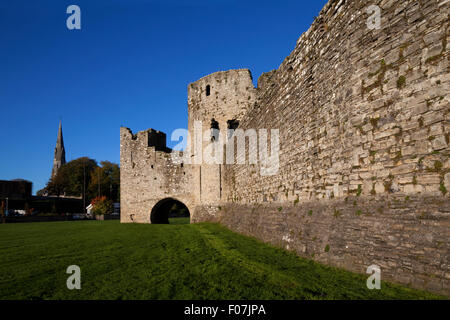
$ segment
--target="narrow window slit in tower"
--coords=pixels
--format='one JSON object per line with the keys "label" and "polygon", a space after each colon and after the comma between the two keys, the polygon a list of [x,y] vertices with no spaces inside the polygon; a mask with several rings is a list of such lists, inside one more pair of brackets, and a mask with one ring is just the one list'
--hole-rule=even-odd
{"label": "narrow window slit in tower", "polygon": [[206,88],[206,96],[210,96],[210,85],[207,85]]}
{"label": "narrow window slit in tower", "polygon": [[228,138],[229,140],[236,129],[237,129],[239,125],[239,121],[234,119],[230,120],[228,120],[227,123],[228,134]]}
{"label": "narrow window slit in tower", "polygon": [[213,141],[218,140],[219,136],[219,124],[214,118],[212,119],[211,120],[211,141]]}

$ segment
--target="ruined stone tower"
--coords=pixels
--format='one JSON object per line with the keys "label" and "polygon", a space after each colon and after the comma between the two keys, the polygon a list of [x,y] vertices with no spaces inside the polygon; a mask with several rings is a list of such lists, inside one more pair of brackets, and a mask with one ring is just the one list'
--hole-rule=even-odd
{"label": "ruined stone tower", "polygon": [[[249,70],[232,70],[211,74],[188,86],[188,128],[191,140],[214,141],[218,138],[212,132],[223,132],[230,127],[244,130],[278,129],[280,145],[278,173],[267,176],[260,175],[260,163],[243,165],[198,163],[185,160],[196,157],[195,149],[180,153],[185,163],[175,163],[165,142],[165,134],[152,129],[134,134],[127,128],[121,128],[121,222],[152,223],[152,214],[159,214],[161,206],[168,201],[181,201],[189,208],[192,222],[209,221],[218,222],[237,232],[250,235],[319,262],[362,273],[372,264],[380,266],[383,279],[402,283],[436,292],[450,294],[450,131],[450,83],[448,51],[449,24],[447,0],[417,1],[375,1],[381,12],[380,28],[370,27],[368,8],[371,4],[364,0],[340,1],[330,0],[308,30],[301,36],[292,52],[277,69],[261,76],[255,89]],[[205,134],[195,137],[196,122]]]}
{"label": "ruined stone tower", "polygon": [[57,138],[57,141],[54,154],[53,166],[52,171],[51,178],[54,178],[56,175],[61,166],[66,163],[65,155],[65,151],[63,138],[62,127],[62,123],[60,120]]}
{"label": "ruined stone tower", "polygon": [[[121,128],[121,203],[121,222],[132,222],[151,223],[152,209],[160,207],[157,204],[175,200],[184,203],[190,212],[192,221],[196,220],[195,207],[202,207],[214,212],[219,205],[226,202],[226,193],[230,191],[224,183],[224,164],[196,164],[195,158],[198,154],[188,154],[186,159],[193,159],[187,163],[174,163],[170,149],[166,145],[166,134],[152,129],[134,134],[127,128]],[[226,129],[232,125],[236,125],[239,121],[255,102],[256,89],[254,88],[250,71],[243,69],[216,73],[203,78],[188,86],[188,129],[193,143],[195,138],[194,126],[199,124],[200,137],[204,142],[200,151],[200,158],[213,135],[209,133],[212,126],[226,136]],[[203,138],[203,132],[208,135]],[[184,152],[179,152],[181,158]]]}
{"label": "ruined stone tower", "polygon": [[[200,153],[202,157],[209,143],[208,138],[218,139],[217,134],[221,134],[223,139],[227,139],[227,129],[237,128],[240,120],[255,103],[256,93],[252,80],[252,75],[248,69],[219,72],[206,76],[188,86],[188,130],[194,139],[194,128],[196,121],[199,126],[198,131],[203,135],[214,128],[218,131],[210,133],[210,137],[202,136],[202,147]],[[229,191],[224,179],[225,173],[224,161],[212,164],[207,163],[203,158],[200,165],[194,164],[190,166],[193,178],[192,185],[195,189],[194,193],[197,203],[207,206],[215,207],[226,201],[226,196]],[[194,157],[199,155],[192,150]]]}

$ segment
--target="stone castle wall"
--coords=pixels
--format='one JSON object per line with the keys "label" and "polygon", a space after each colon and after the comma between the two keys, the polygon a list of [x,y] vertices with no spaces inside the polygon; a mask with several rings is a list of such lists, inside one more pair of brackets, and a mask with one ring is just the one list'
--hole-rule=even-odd
{"label": "stone castle wall", "polygon": [[[219,204],[226,201],[226,192],[230,190],[224,184],[225,175],[222,164],[197,164],[193,155],[181,163],[174,162],[171,154],[172,150],[166,147],[166,133],[151,129],[133,134],[129,128],[122,127],[120,131],[121,155],[121,222],[151,223],[151,212],[158,202],[171,198],[182,202],[187,206],[195,222],[196,206],[211,206],[212,210]],[[217,72],[188,85],[188,129],[194,141],[193,127],[195,121],[200,123],[200,131],[199,138],[204,142],[199,154],[203,156],[203,151],[211,141],[211,123],[213,119],[224,135],[229,120],[241,119],[244,115],[255,103],[256,93],[249,69]],[[179,152],[179,157],[183,157],[183,153]],[[207,85],[209,92],[205,94]]]}
{"label": "stone castle wall", "polygon": [[[450,295],[449,241],[450,237],[450,152],[449,91],[450,83],[448,53],[448,0],[418,1],[341,1],[328,2],[309,30],[302,35],[295,48],[278,69],[262,75],[258,80],[258,87],[254,89],[249,70],[237,70],[215,73],[189,85],[189,132],[197,119],[202,121],[204,130],[209,129],[213,117],[222,131],[229,120],[238,120],[240,129],[279,129],[280,139],[279,170],[275,175],[261,176],[259,165],[186,165],[182,171],[163,159],[167,153],[156,151],[141,142],[134,140],[129,130],[121,129],[121,184],[123,221],[128,222],[127,214],[140,215],[139,222],[147,222],[151,206],[162,197],[176,196],[188,206],[193,222],[217,221],[234,230],[286,248],[308,258],[362,273],[372,264],[380,265],[382,278]],[[370,30],[366,24],[368,17],[366,10],[371,3],[381,7],[381,29]],[[143,168],[157,161],[160,165],[156,171]],[[138,159],[138,167],[132,168],[132,159]],[[176,183],[170,182],[173,177],[182,177]]]}
{"label": "stone castle wall", "polygon": [[[359,194],[365,195],[401,192],[412,194],[429,192],[439,195],[449,176],[445,177],[446,169],[450,169],[449,154],[449,66],[446,46],[448,34],[447,6],[441,5],[446,1],[379,1],[382,11],[381,30],[367,29],[365,15],[366,1],[350,1],[338,7],[338,1],[332,1],[323,10],[311,28],[300,39],[294,51],[271,76],[264,89],[259,88],[258,103],[241,121],[241,128],[280,128],[280,173],[266,178],[246,166],[236,167],[236,196],[246,202],[285,201],[323,199]],[[243,185],[259,186],[259,188],[242,188]]]}
{"label": "stone castle wall", "polygon": [[121,222],[129,222],[150,223],[150,215],[153,208],[158,202],[167,198],[172,198],[183,202],[191,212],[194,207],[194,200],[190,185],[192,178],[189,168],[181,164],[174,163],[171,156],[170,149],[166,148],[165,141],[165,134],[159,132],[151,129],[146,131],[139,132],[134,136],[130,129],[122,127],[120,131],[121,155],[120,153],[121,175]]}
{"label": "stone castle wall", "polygon": [[240,120],[240,128],[278,128],[280,132],[280,171],[274,176],[260,176],[259,166],[235,165],[227,167],[226,185],[232,186],[227,205],[217,208],[198,208],[197,221],[219,221],[234,230],[285,247],[307,257],[362,273],[372,264],[379,264],[386,279],[440,292],[450,293],[450,274],[449,255],[450,223],[449,96],[450,82],[447,44],[448,34],[448,5],[443,1],[375,1],[382,9],[381,30],[368,30],[365,1],[330,1],[310,29],[300,38],[295,49],[278,69],[262,76],[258,82],[256,106]]}

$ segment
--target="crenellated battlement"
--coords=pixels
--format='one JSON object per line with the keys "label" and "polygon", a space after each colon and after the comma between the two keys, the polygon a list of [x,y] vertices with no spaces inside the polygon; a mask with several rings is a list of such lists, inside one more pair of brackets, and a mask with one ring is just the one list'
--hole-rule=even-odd
{"label": "crenellated battlement", "polygon": [[131,129],[125,127],[121,127],[121,139],[126,140],[133,141],[140,146],[148,147],[153,148],[157,151],[160,151],[168,153],[172,150],[166,146],[166,134],[161,131],[152,129],[148,129],[143,131],[140,131],[135,134],[134,135]]}

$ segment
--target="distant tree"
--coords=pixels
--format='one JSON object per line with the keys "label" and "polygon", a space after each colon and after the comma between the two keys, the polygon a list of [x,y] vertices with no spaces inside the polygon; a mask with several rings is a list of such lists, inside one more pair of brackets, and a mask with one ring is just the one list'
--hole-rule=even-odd
{"label": "distant tree", "polygon": [[181,206],[176,203],[175,203],[170,207],[169,212],[169,217],[185,217],[189,216],[188,211],[186,207],[182,205]]}
{"label": "distant tree", "polygon": [[89,195],[106,196],[114,202],[118,202],[120,198],[120,169],[118,165],[107,161],[101,161],[101,166],[96,168],[91,172],[91,176],[89,188]]}
{"label": "distant tree", "polygon": [[71,161],[63,165],[58,171],[57,175],[49,180],[44,192],[39,191],[39,193],[47,193],[50,195],[54,195],[58,196],[62,195],[73,196],[82,196],[85,187],[87,200],[93,198],[88,192],[88,187],[90,183],[91,173],[98,166],[96,161],[87,157],[83,157]]}
{"label": "distant tree", "polygon": [[106,196],[110,199],[115,202],[119,201],[120,197],[120,169],[118,165],[107,161],[102,161],[99,167],[96,160],[87,157],[83,157],[71,161],[61,166],[56,176],[50,179],[45,188],[37,192],[37,195],[50,195],[59,196],[63,195],[70,196],[86,196],[86,203],[90,203],[95,197]]}
{"label": "distant tree", "polygon": [[5,202],[6,201],[2,200],[0,208],[0,212],[2,217],[2,223],[3,223],[7,222],[5,220]]}

